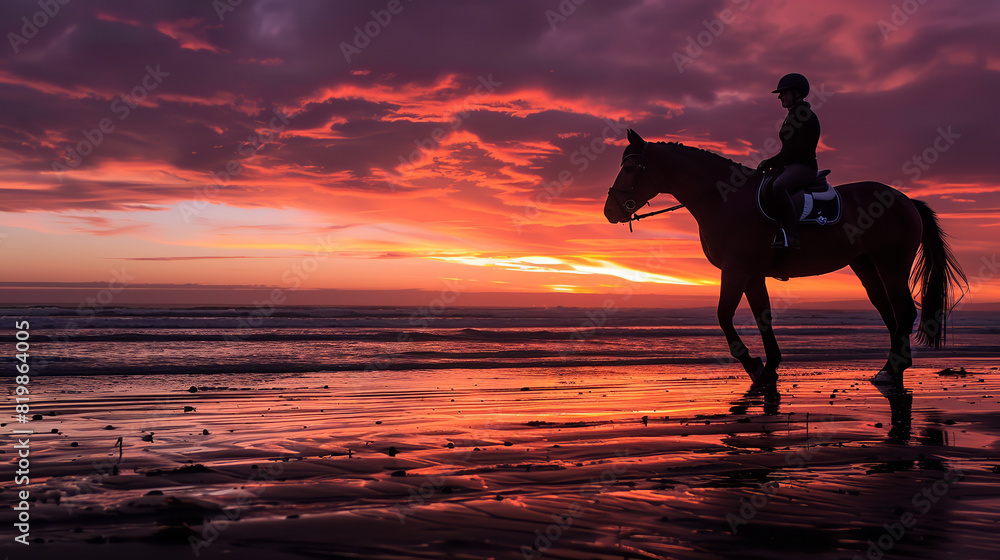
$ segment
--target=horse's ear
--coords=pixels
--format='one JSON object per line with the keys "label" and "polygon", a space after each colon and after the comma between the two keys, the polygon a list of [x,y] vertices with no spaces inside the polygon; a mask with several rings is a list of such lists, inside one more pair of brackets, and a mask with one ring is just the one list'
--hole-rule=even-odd
{"label": "horse's ear", "polygon": [[630,144],[636,144],[640,145],[645,142],[635,131],[631,129],[627,129],[627,138]]}

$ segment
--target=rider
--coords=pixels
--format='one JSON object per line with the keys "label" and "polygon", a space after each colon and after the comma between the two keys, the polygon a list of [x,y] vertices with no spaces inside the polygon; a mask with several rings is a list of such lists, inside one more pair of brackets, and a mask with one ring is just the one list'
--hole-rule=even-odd
{"label": "rider", "polygon": [[773,248],[798,249],[799,245],[797,224],[798,220],[791,197],[796,192],[803,189],[816,178],[818,167],[816,152],[820,134],[820,124],[810,105],[805,99],[809,92],[809,81],[802,74],[790,73],[782,77],[773,93],[777,93],[782,106],[789,111],[779,130],[781,148],[778,154],[761,162],[757,169],[783,169],[773,183],[773,191],[779,217],[780,228],[772,244]]}

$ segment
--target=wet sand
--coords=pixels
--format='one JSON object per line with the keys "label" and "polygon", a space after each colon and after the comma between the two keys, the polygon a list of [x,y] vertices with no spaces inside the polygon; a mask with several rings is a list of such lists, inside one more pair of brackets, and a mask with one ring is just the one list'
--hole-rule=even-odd
{"label": "wet sand", "polygon": [[[622,559],[629,558],[994,558],[1000,545],[1000,375],[995,357],[922,357],[906,377],[905,392],[882,392],[867,381],[881,361],[794,364],[782,369],[777,395],[745,394],[750,383],[734,364],[564,368],[309,373],[284,376],[190,375],[186,376],[38,378],[32,381],[32,411],[43,416],[31,422],[30,547],[4,540],[2,553],[10,558],[478,558]],[[5,460],[13,465],[11,430],[25,426],[8,423],[3,428]],[[6,477],[0,502],[7,508],[17,503],[12,477]],[[948,366],[966,374],[941,375]]]}

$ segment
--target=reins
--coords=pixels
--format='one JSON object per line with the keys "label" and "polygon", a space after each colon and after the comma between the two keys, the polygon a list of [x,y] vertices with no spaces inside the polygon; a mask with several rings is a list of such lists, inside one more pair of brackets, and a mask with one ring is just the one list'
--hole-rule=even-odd
{"label": "reins", "polygon": [[685,207],[682,203],[668,208],[664,209],[643,214],[634,214],[630,217],[629,222],[630,233],[632,230],[632,222],[641,220],[642,219],[659,214],[676,210]]}

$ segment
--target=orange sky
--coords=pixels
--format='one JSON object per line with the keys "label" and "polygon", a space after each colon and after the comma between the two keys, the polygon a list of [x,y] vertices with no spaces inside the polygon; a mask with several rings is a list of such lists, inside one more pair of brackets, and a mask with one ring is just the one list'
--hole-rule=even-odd
{"label": "orange sky", "polygon": [[[2,106],[0,252],[7,262],[0,287],[112,282],[125,277],[130,285],[263,286],[290,290],[440,290],[457,281],[469,292],[496,292],[495,305],[517,305],[527,293],[615,294],[624,285],[667,306],[684,298],[715,298],[719,274],[702,255],[694,219],[682,211],[640,222],[634,231],[608,224],[601,213],[607,190],[616,175],[627,125],[651,140],[672,140],[707,148],[744,163],[757,157],[784,114],[770,90],[784,71],[803,71],[814,83],[813,105],[824,126],[819,165],[832,168],[834,184],[866,179],[888,182],[935,207],[971,282],[970,302],[1000,302],[996,242],[1000,221],[1000,176],[991,160],[998,138],[995,99],[1000,90],[1000,49],[994,39],[1000,8],[983,5],[956,10],[928,3],[901,22],[890,2],[848,2],[799,8],[784,2],[660,2],[580,6],[561,20],[536,3],[474,4],[404,3],[388,24],[374,23],[370,9],[327,5],[294,6],[250,1],[220,15],[206,5],[164,5],[151,10],[111,0],[68,6],[29,39],[5,50],[0,67]],[[843,272],[772,286],[772,291],[797,302],[864,299],[859,282]],[[0,9],[11,23],[38,9],[32,2],[10,2]],[[9,289],[1,292],[6,303],[44,303],[21,300]],[[665,195],[653,201],[655,210],[674,203]],[[379,31],[365,43],[363,29]]]}

